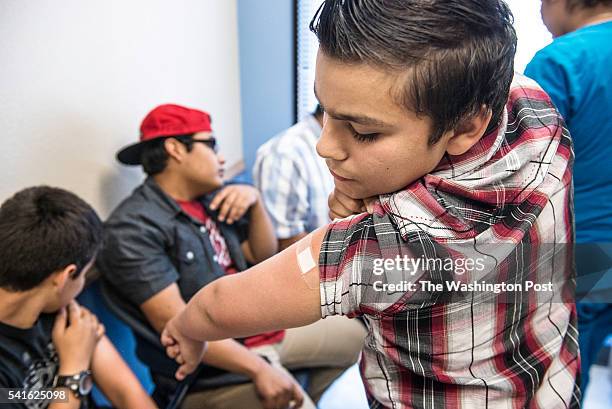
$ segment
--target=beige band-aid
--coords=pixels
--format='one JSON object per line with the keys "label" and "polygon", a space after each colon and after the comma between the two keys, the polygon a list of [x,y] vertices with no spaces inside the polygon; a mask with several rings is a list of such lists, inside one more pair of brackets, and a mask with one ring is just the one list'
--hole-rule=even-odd
{"label": "beige band-aid", "polygon": [[312,255],[311,244],[312,238],[310,234],[298,242],[296,249],[298,265],[300,266],[301,274],[305,274],[317,266]]}
{"label": "beige band-aid", "polygon": [[314,259],[311,248],[312,238],[312,234],[309,234],[297,242],[296,247],[296,257],[301,276],[310,289],[318,287],[318,274],[312,274],[309,276],[306,275],[313,270],[317,269],[317,263]]}

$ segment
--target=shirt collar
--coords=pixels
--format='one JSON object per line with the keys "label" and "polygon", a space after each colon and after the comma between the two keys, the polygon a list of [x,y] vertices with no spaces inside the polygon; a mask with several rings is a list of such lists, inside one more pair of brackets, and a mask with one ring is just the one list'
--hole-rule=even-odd
{"label": "shirt collar", "polygon": [[155,181],[153,177],[148,176],[143,184],[143,188],[150,200],[152,200],[160,207],[175,215],[182,212],[180,207],[177,202],[164,192],[161,188]]}
{"label": "shirt collar", "polygon": [[[497,129],[485,136],[464,155],[445,157],[434,170],[400,191],[380,196],[375,206],[375,215],[381,216],[388,215],[406,241],[410,235],[426,234],[442,239],[467,239],[479,234],[480,230],[499,222],[498,217],[507,206],[522,203],[534,191],[539,189],[553,167],[557,173],[571,165],[571,158],[566,158],[562,150],[557,150],[566,134],[559,116],[549,99],[536,84],[521,76],[514,79],[509,100]],[[509,124],[509,113],[512,109],[512,122]]]}

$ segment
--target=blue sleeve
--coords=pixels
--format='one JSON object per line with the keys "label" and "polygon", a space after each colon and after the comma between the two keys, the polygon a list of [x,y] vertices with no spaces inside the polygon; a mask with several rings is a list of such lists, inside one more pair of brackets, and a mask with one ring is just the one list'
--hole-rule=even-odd
{"label": "blue sleeve", "polygon": [[525,75],[536,81],[550,97],[552,101],[567,123],[571,121],[570,89],[568,73],[566,68],[563,64],[563,59],[544,49],[537,53],[527,66],[525,70]]}

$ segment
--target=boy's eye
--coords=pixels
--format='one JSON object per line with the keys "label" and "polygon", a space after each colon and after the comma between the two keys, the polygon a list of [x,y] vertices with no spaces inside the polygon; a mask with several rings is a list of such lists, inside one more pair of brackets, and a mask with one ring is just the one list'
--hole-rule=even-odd
{"label": "boy's eye", "polygon": [[365,142],[363,143],[375,141],[374,140],[381,134],[379,133],[360,133],[355,130],[351,124],[347,124],[352,133],[354,138],[359,142]]}
{"label": "boy's eye", "polygon": [[371,142],[375,140],[379,135],[379,133],[374,133],[364,134],[356,132],[354,132],[353,137],[360,142]]}
{"label": "boy's eye", "polygon": [[353,134],[353,136],[358,142],[362,142],[365,143],[374,141],[381,134],[379,133],[360,133],[355,130],[351,125],[350,128]]}

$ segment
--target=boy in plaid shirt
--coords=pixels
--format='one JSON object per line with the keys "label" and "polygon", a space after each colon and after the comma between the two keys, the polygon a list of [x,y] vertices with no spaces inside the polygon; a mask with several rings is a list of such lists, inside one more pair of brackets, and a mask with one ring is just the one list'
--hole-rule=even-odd
{"label": "boy in plaid shirt", "polygon": [[571,173],[573,157],[570,135],[547,95],[534,82],[512,72],[516,38],[509,9],[501,0],[326,0],[310,26],[320,39],[314,90],[327,115],[317,148],[334,177],[335,189],[329,200],[334,222],[240,276],[223,278],[202,289],[180,315],[167,324],[162,339],[169,355],[182,365],[176,375],[180,378],[193,369],[202,352],[203,341],[307,324],[336,313],[365,319],[369,328],[360,368],[372,408],[485,408],[504,407],[562,408],[579,406],[579,362],[573,287],[573,219]]}

